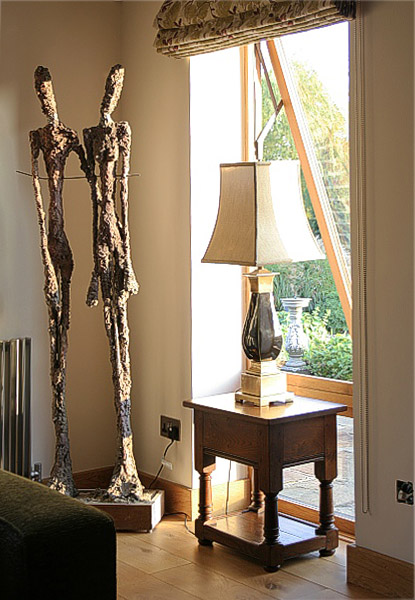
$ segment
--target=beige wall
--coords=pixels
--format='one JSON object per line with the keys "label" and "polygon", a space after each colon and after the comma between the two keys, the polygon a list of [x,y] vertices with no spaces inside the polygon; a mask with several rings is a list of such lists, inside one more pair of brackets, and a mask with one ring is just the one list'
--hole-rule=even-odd
{"label": "beige wall", "polygon": [[[129,119],[133,130],[132,171],[141,172],[141,178],[131,179],[131,231],[133,258],[141,289],[140,294],[130,299],[131,357],[133,378],[132,415],[136,457],[139,468],[150,473],[156,473],[167,439],[159,437],[159,417],[164,414],[182,419],[182,441],[168,453],[175,470],[162,475],[184,484],[191,485],[191,412],[181,408],[181,401],[191,396],[190,351],[189,95],[187,61],[170,61],[156,55],[152,48],[152,21],[160,3],[151,2],[60,2],[2,2],[1,22],[0,103],[1,142],[0,147],[1,190],[0,207],[0,339],[29,335],[33,341],[33,382],[32,387],[33,461],[41,461],[46,475],[51,465],[54,440],[51,424],[47,326],[47,314],[43,298],[43,275],[38,244],[38,230],[30,178],[15,175],[15,169],[30,171],[28,131],[46,124],[33,88],[33,71],[39,63],[50,68],[53,78],[60,116],[66,124],[81,133],[83,128],[97,123],[106,76],[111,65],[122,61],[126,67],[126,77],[121,107],[115,117]],[[72,292],[72,320],[68,361],[67,399],[74,470],[80,470],[113,464],[115,433],[108,349],[100,308],[88,309],[84,300],[91,271],[91,209],[87,185],[80,180],[65,184],[65,211],[67,231],[75,258]],[[72,157],[68,164],[68,174],[80,174],[77,162]]]}
{"label": "beige wall", "polygon": [[[38,242],[39,236],[30,178],[15,174],[16,169],[30,171],[28,131],[46,124],[33,88],[33,71],[39,64],[49,67],[53,77],[60,116],[64,123],[81,133],[83,127],[97,124],[106,75],[110,66],[120,60],[119,16],[120,7],[117,3],[71,2],[2,2],[1,9],[0,113],[0,339],[29,335],[33,341],[32,412],[33,434],[33,461],[42,461],[46,476],[52,463],[54,439],[50,411],[51,396],[49,382],[47,315],[43,297],[43,273]],[[65,211],[67,230],[75,258],[72,292],[73,307],[68,360],[67,398],[74,469],[79,470],[113,463],[114,447],[114,429],[110,372],[107,357],[107,346],[101,310],[87,308],[84,301],[91,269],[91,207],[87,185],[81,181],[68,181],[65,186]],[[79,174],[78,162],[72,157],[68,165],[68,174]]]}
{"label": "beige wall", "polygon": [[[414,150],[413,94],[414,90],[414,49],[413,45],[414,7],[412,2],[362,2],[363,11],[366,113],[368,286],[369,445],[370,455],[369,474],[370,496],[370,514],[363,514],[361,510],[361,480],[359,459],[357,463],[356,541],[360,545],[403,560],[413,561],[413,506],[396,503],[396,479],[414,481],[414,453],[413,440],[414,418],[414,350],[413,346],[414,330],[414,188],[413,184]],[[360,437],[355,435],[357,460],[360,452]],[[356,327],[353,340],[358,340],[359,331]]]}
{"label": "beige wall", "polygon": [[123,118],[129,119],[133,132],[132,170],[140,172],[141,177],[131,181],[131,205],[130,220],[133,256],[136,272],[141,285],[140,295],[130,301],[131,353],[134,381],[132,397],[136,458],[141,469],[152,474],[157,471],[166,441],[158,435],[160,414],[182,419],[182,441],[171,448],[167,457],[173,464],[173,471],[163,470],[163,477],[190,486],[191,482],[192,448],[191,411],[181,406],[183,400],[191,396],[190,328],[191,324],[190,287],[190,183],[189,158],[189,60],[179,61],[162,57],[155,52],[152,46],[155,33],[152,24],[160,2],[124,2],[122,8],[122,60],[127,72],[122,105]]}

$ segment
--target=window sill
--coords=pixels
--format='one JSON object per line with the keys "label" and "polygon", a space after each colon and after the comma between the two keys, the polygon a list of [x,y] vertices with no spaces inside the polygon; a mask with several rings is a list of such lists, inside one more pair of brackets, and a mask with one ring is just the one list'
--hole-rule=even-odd
{"label": "window sill", "polygon": [[[319,514],[318,510],[312,508],[304,505],[291,502],[283,499],[278,499],[278,509],[281,513],[311,522],[317,524],[319,523]],[[338,529],[340,534],[350,537],[354,537],[355,533],[355,521],[340,517],[335,515],[335,525]]]}
{"label": "window sill", "polygon": [[328,401],[335,402],[347,405],[348,408],[346,412],[342,413],[342,416],[353,417],[353,382],[339,380],[335,380],[317,377],[309,375],[302,375],[287,373],[287,389],[297,395]]}

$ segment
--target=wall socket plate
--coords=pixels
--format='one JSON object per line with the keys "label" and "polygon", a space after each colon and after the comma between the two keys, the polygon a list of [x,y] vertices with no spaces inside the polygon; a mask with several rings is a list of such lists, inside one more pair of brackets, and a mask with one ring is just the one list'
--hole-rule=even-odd
{"label": "wall socket plate", "polygon": [[396,499],[398,503],[403,503],[413,505],[413,482],[408,481],[396,480]]}
{"label": "wall socket plate", "polygon": [[165,416],[166,415],[161,415],[160,420],[160,435],[168,438],[172,440],[180,441],[181,437],[181,422],[180,420]]}

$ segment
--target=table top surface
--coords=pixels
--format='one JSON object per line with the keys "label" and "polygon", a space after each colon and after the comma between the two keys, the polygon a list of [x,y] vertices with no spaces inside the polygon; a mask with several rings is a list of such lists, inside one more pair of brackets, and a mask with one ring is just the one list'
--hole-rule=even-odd
{"label": "table top surface", "polygon": [[228,393],[189,400],[183,402],[183,406],[206,412],[218,414],[225,414],[229,416],[234,416],[244,420],[266,422],[271,423],[276,422],[280,423],[288,421],[300,420],[339,413],[348,410],[346,405],[298,396],[294,396],[292,402],[286,404],[270,405],[259,407],[245,403],[235,402],[235,393]]}

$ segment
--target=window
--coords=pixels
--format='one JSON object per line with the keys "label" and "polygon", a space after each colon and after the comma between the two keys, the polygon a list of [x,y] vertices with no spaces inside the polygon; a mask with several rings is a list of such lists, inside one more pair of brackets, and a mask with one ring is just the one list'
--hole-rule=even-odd
{"label": "window", "polygon": [[[229,278],[236,268],[226,265],[215,265],[210,279],[210,265],[201,265],[200,261],[212,231],[217,208],[219,163],[253,159],[253,113],[252,72],[258,72],[257,65],[246,47],[241,49],[241,70],[238,63],[239,51],[235,49],[193,57],[191,61],[192,231],[192,283],[194,364],[201,369],[195,368],[193,386],[198,395],[234,390],[238,385],[240,364],[227,364],[240,354],[240,336],[243,310],[239,312],[239,285]],[[281,62],[283,43],[261,45],[276,94],[280,89],[284,106],[264,142],[264,158],[279,159],[271,152],[287,152],[280,157],[300,159],[302,166],[302,189],[311,226],[327,249],[328,261],[321,261],[319,279],[331,279],[331,293],[336,294],[337,310],[343,321],[340,327],[329,326],[336,335],[346,335],[350,314],[350,252],[347,247],[349,238],[347,192],[343,183],[349,179],[345,173],[341,179],[335,177],[338,154],[324,147],[325,137],[334,130],[327,123],[322,132],[318,128],[318,109],[308,125],[305,110],[300,103],[303,91],[297,91],[292,80],[287,83],[290,63],[300,62],[300,58],[294,56],[286,49],[286,58]],[[342,530],[352,533],[353,487],[352,421],[348,417],[339,419],[339,474],[335,490],[335,505],[343,520],[339,525]],[[308,490],[304,488],[312,478],[301,467],[295,472],[286,471],[286,488],[280,502],[281,511],[317,521],[317,488]],[[289,389],[299,395],[340,402],[349,405],[348,416],[352,416],[352,383],[314,376],[288,375]],[[215,316],[219,310],[225,316],[229,313],[216,306],[217,299],[229,301],[231,320],[225,324],[230,346],[220,345],[212,334],[218,327]],[[338,128],[334,137],[346,153],[347,131],[347,112],[342,112],[343,139]],[[261,101],[255,103],[262,127],[262,108],[267,106],[267,88],[259,77]],[[219,295],[216,281],[222,271],[228,288]],[[244,91],[241,106],[237,95],[240,75]],[[211,365],[212,379],[206,382],[206,366]],[[299,271],[298,280],[306,284],[307,273]],[[226,481],[225,466],[215,474]],[[322,34],[338,26],[332,26],[309,34]],[[212,223],[206,219],[206,205],[211,212]],[[325,328],[328,336],[332,333],[323,321],[319,326]],[[327,99],[329,112],[338,114]],[[283,137],[276,142],[275,137],[283,129]],[[342,39],[347,41],[347,26],[340,25],[346,33]],[[291,40],[309,33],[287,36]],[[294,93],[296,97],[295,111],[291,99]],[[298,119],[298,104],[301,109],[301,124]],[[315,75],[310,82],[318,85]],[[340,357],[339,363],[343,366],[345,361]],[[347,43],[344,52],[348,59]],[[343,155],[344,165],[349,160]],[[313,134],[319,143],[313,143]],[[341,108],[348,105],[347,98]],[[345,379],[342,374],[336,379]]]}
{"label": "window", "polygon": [[[312,298],[308,312],[303,315],[303,321],[310,339],[310,347],[305,356],[313,376],[289,375],[290,388],[298,394],[345,403],[349,406],[347,416],[338,418],[338,476],[334,483],[336,515],[341,517],[340,528],[352,534],[354,514],[353,449],[352,399],[352,343],[349,331],[351,312],[349,164],[348,116],[349,70],[348,24],[341,24],[284,37],[276,41],[261,44],[262,59],[256,57],[255,70],[260,99],[256,93],[256,117],[267,136],[263,140],[263,160],[301,160],[301,186],[307,216],[312,230],[326,252],[325,260],[270,267],[281,275],[275,278],[277,306],[283,329],[288,327],[288,315],[283,310],[278,298],[297,295]],[[314,480],[312,463],[284,470],[284,490],[280,496],[282,509],[309,519],[318,508],[318,486]],[[284,106],[273,123],[270,119],[282,98]],[[275,97],[273,102],[269,88],[271,83]],[[292,510],[292,502],[300,505]]]}

